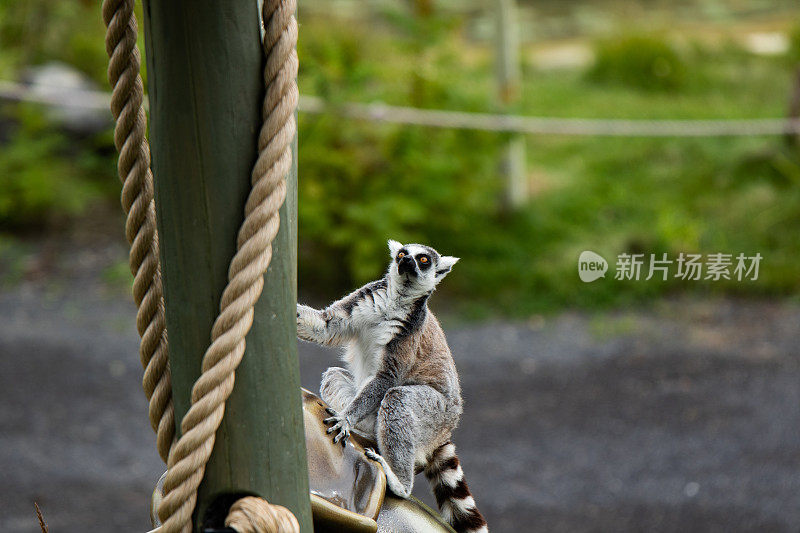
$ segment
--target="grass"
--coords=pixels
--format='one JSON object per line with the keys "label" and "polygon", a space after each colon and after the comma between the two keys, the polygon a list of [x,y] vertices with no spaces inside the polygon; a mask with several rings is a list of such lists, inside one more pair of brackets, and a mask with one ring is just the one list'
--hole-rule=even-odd
{"label": "grass", "polygon": [[[454,134],[426,128],[403,127],[406,137],[425,137],[425,145],[413,145],[414,157],[373,160],[379,175],[425,172],[428,180],[455,180],[466,191],[479,191],[478,203],[436,201],[423,189],[399,192],[386,183],[375,194],[388,194],[393,199],[414,198],[417,213],[394,228],[384,220],[373,222],[392,238],[424,240],[464,259],[442,289],[469,317],[499,313],[524,316],[571,307],[583,309],[640,302],[671,293],[766,295],[789,295],[800,289],[795,275],[800,249],[792,235],[800,228],[800,156],[780,138],[593,138],[528,136],[528,172],[536,194],[527,207],[513,214],[502,214],[493,200],[499,181],[494,159],[501,137],[484,138],[468,132]],[[530,115],[573,117],[656,119],[758,118],[784,116],[791,84],[792,64],[786,57],[761,57],[748,54],[728,42],[716,47],[685,46],[676,53],[684,70],[679,86],[653,87],[619,78],[599,79],[582,70],[548,71],[526,68],[518,112]],[[335,99],[379,100],[394,104],[481,111],[492,110],[493,81],[488,56],[452,34],[431,48],[415,50],[398,47],[396,35],[361,31],[334,39],[347,52],[323,54],[325,69],[344,56],[347,68],[336,69],[343,78],[324,89]],[[672,259],[682,252],[763,254],[760,278],[756,282],[613,281],[613,260],[622,252],[668,253]],[[331,293],[379,274],[385,259],[379,231],[363,227],[345,237],[340,253],[359,267],[351,269],[352,279],[334,281]],[[612,263],[612,276],[587,286],[576,275],[577,256],[586,248],[602,254]],[[301,152],[301,203],[329,177]],[[358,131],[344,144],[373,142],[365,132],[391,139],[398,127],[348,123],[341,127]],[[346,197],[327,196],[325,202],[334,209],[381,201],[348,188]],[[301,240],[312,239],[311,249],[326,249],[327,223],[310,229],[301,213]],[[468,158],[478,159],[476,167],[438,172],[424,161]],[[301,286],[316,286],[320,272],[301,263]],[[366,249],[354,247],[359,234],[374,234],[374,244]],[[627,62],[625,47],[618,49],[610,61]],[[304,91],[313,92],[313,75],[300,80]],[[305,130],[319,124],[317,118],[305,117]],[[300,58],[316,67],[308,49]],[[323,259],[312,252],[305,255],[308,263]],[[457,144],[448,142],[451,135],[464,136]],[[482,156],[464,149],[472,145]],[[340,220],[333,224],[340,228],[349,223]],[[367,40],[372,46],[355,46]],[[352,164],[353,153],[343,163]],[[631,45],[642,46],[641,37]]]}
{"label": "grass", "polygon": [[[551,178],[550,188],[536,196],[530,206],[505,222],[505,240],[486,239],[476,241],[489,252],[472,252],[462,266],[481,280],[480,291],[488,301],[522,315],[566,306],[584,308],[600,305],[617,305],[662,294],[687,291],[696,293],[721,292],[756,295],[791,294],[798,289],[795,275],[800,247],[793,235],[800,221],[796,154],[787,155],[768,141],[748,140],[650,140],[611,139],[605,140],[553,140],[537,147],[543,155],[530,158]],[[600,253],[612,264],[619,253],[668,253],[673,260],[680,252],[761,253],[764,258],[758,282],[615,281],[609,277],[586,286],[576,278],[576,258],[585,248]],[[513,265],[496,277],[481,274],[495,268],[492,264]],[[750,155],[740,161],[727,159],[731,153]],[[790,169],[786,174],[775,170],[785,160]],[[566,160],[569,170],[560,164]]]}
{"label": "grass", "polygon": [[[797,267],[800,252],[800,154],[780,138],[589,138],[546,136],[527,136],[528,174],[535,194],[529,205],[514,213],[503,212],[498,201],[502,185],[497,165],[503,134],[391,125],[300,114],[300,287],[330,299],[381,273],[387,260],[386,238],[423,242],[463,258],[441,289],[465,317],[495,315],[529,316],[569,308],[589,309],[645,302],[671,293],[791,296],[800,289]],[[643,34],[632,29],[619,47],[601,39],[593,45],[606,63],[606,75],[587,69],[539,70],[526,63],[517,112],[527,115],[637,119],[750,118],[784,116],[797,52],[775,57],[752,56],[724,39],[712,46],[693,40],[691,35]],[[358,101],[466,111],[496,111],[490,44],[465,38],[464,21],[454,18],[416,19],[398,8],[368,24],[339,24],[317,11],[300,13],[300,93],[319,95],[333,102]],[[105,148],[86,145],[67,151],[63,141],[47,144],[17,134],[16,141],[0,150],[0,164],[15,170],[12,176],[47,175],[51,188],[22,197],[20,180],[10,179],[18,197],[34,199],[30,212],[8,209],[9,233],[27,220],[46,220],[50,192],[62,187],[75,198],[70,216],[92,204],[90,198],[116,196],[115,188],[97,186],[100,164],[109,184],[117,182]],[[764,258],[758,282],[614,281],[613,262],[622,252],[663,253],[761,253]],[[601,254],[612,264],[612,275],[588,285],[579,281],[576,257],[586,248]],[[0,57],[47,57],[50,40],[19,47],[0,39]],[[638,77],[660,72],[658,57],[666,54],[680,78],[666,84]],[[102,51],[101,32],[94,32],[96,43],[84,40],[56,53],[66,60],[95,45]],[[96,59],[78,64],[94,79],[102,79]],[[54,181],[47,168],[64,169],[64,180]],[[109,280],[126,278],[116,271],[105,273]],[[5,200],[11,193],[0,189],[0,208]],[[27,171],[19,170],[20,161],[31,161]],[[26,35],[24,25],[10,25]],[[81,14],[72,10],[68,21]]]}

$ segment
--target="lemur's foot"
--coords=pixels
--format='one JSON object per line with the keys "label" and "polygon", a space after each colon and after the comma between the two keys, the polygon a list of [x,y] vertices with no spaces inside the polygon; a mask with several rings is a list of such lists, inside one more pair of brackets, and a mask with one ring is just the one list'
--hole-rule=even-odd
{"label": "lemur's foot", "polygon": [[337,443],[341,441],[343,447],[345,446],[351,432],[351,425],[349,419],[345,416],[339,414],[328,406],[325,411],[332,416],[322,421],[326,424],[333,424],[325,431],[328,434],[338,431],[334,437],[332,442]]}
{"label": "lemur's foot", "polygon": [[368,458],[380,463],[386,476],[387,486],[392,493],[401,498],[406,499],[410,498],[410,491],[406,490],[405,486],[402,484],[384,458],[380,455],[372,448],[365,448],[365,454]]}
{"label": "lemur's foot", "polygon": [[376,461],[380,462],[382,458],[373,448],[369,447],[365,449],[365,455],[369,458]]}

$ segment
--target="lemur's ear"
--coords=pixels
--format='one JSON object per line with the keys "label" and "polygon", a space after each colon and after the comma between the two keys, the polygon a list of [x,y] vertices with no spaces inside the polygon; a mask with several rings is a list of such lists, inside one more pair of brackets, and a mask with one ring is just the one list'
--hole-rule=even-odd
{"label": "lemur's ear", "polygon": [[436,278],[440,279],[447,275],[451,270],[453,266],[459,261],[459,257],[446,256],[442,256],[439,260],[437,267],[436,274]]}
{"label": "lemur's ear", "polygon": [[391,257],[395,257],[399,251],[403,246],[400,242],[390,239],[388,241],[388,245],[390,252]]}

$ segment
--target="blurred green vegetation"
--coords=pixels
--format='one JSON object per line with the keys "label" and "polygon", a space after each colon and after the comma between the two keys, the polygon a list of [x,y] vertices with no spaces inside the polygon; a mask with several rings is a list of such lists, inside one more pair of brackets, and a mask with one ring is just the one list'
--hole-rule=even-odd
{"label": "blurred green vegetation", "polygon": [[[48,0],[4,0],[0,5],[0,74],[5,80],[26,66],[52,61],[61,61],[71,65],[90,77],[102,87],[107,85],[106,71],[108,60],[105,48],[105,31],[101,11],[101,2],[94,0],[70,0],[55,2]],[[137,2],[135,11],[141,26],[141,2]],[[143,48],[143,37],[140,31],[139,44]]]}
{"label": "blurred green vegetation", "polygon": [[[442,288],[461,312],[473,317],[495,312],[519,316],[561,309],[614,305],[679,292],[791,296],[799,289],[800,240],[800,156],[796,145],[781,138],[696,138],[650,139],[528,136],[528,177],[535,194],[528,206],[512,214],[502,210],[498,154],[503,134],[381,124],[300,113],[300,288],[330,299],[381,273],[388,259],[386,238],[429,243],[441,251],[464,258]],[[784,116],[799,55],[797,28],[784,55],[756,56],[727,38],[715,43],[689,39],[677,44],[666,34],[630,29],[613,38],[588,39],[597,61],[584,67],[545,70],[526,60],[519,112],[529,115],[620,118],[749,118]],[[433,14],[419,16],[402,5],[370,14],[370,24],[357,24],[318,9],[300,12],[300,93],[320,96],[332,103],[382,101],[390,104],[470,111],[496,111],[490,43],[471,38],[463,18]],[[54,218],[77,217],[96,201],[115,201],[118,192],[109,135],[76,141],[46,128],[30,109],[16,111],[0,150],[0,230],[9,234]],[[95,2],[28,3],[15,0],[0,8],[0,76],[10,78],[27,64],[57,59],[70,63],[105,86],[103,28]],[[602,254],[612,265],[618,253],[761,253],[764,258],[758,282],[616,281],[610,278],[583,285],[576,273],[577,256],[586,248]],[[48,33],[37,33],[28,9],[32,3],[47,11]]]}
{"label": "blurred green vegetation", "polygon": [[644,35],[632,35],[600,41],[595,48],[595,64],[587,73],[590,80],[610,84],[620,84],[634,88],[649,90],[673,90],[681,88],[685,81],[687,66],[678,53],[662,38]]}
{"label": "blurred green vegetation", "polygon": [[51,229],[69,219],[84,213],[91,204],[101,198],[117,194],[118,187],[109,180],[108,164],[114,160],[107,144],[112,141],[108,134],[79,140],[71,139],[53,129],[39,109],[30,104],[9,106],[1,116],[3,120],[13,121],[15,125],[0,149],[0,228],[15,232],[34,230]]}

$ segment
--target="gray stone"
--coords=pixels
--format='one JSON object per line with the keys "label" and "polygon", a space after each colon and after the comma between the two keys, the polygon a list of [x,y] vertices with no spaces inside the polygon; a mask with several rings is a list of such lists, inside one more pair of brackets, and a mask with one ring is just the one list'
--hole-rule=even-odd
{"label": "gray stone", "polygon": [[100,132],[109,127],[112,119],[109,109],[109,99],[108,94],[101,92],[93,81],[82,73],[66,64],[55,61],[41,65],[27,68],[23,74],[23,81],[27,90],[24,99],[43,103],[47,106],[46,114],[47,118],[70,132],[87,135]]}

